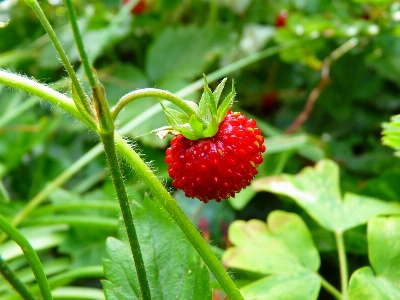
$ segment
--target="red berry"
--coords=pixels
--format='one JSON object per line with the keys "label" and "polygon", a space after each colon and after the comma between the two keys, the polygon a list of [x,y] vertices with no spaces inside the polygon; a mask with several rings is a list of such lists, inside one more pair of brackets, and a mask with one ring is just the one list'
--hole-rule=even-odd
{"label": "red berry", "polygon": [[[141,0],[131,9],[131,13],[134,14],[140,14],[144,12],[147,8],[147,4],[145,0]],[[131,0],[123,0],[124,5],[125,4],[129,2]]]}
{"label": "red berry", "polygon": [[257,166],[263,161],[262,154],[266,149],[260,129],[256,127],[256,121],[248,119],[240,113],[229,111],[221,123],[215,136],[196,140],[190,140],[179,134],[171,141],[171,145],[166,151],[166,156],[165,160],[168,165],[168,173],[173,180],[172,185],[177,188],[182,189],[187,197],[197,198],[206,203],[210,200],[220,201],[233,196],[243,188],[249,185],[254,176],[258,173]]}
{"label": "red berry", "polygon": [[284,27],[286,25],[286,21],[288,17],[288,12],[285,10],[281,10],[277,16],[275,20],[275,26],[278,27]]}

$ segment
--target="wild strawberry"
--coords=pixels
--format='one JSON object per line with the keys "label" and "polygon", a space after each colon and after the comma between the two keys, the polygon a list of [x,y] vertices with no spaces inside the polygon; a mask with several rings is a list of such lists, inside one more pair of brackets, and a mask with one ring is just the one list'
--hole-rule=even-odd
{"label": "wild strawberry", "polygon": [[191,140],[186,138],[181,134],[177,136],[171,141],[171,145],[166,152],[166,161],[168,165],[168,173],[173,180],[172,183],[174,187],[182,189],[187,197],[195,197],[206,203],[209,200],[214,199],[218,202],[229,197],[234,197],[237,192],[249,185],[254,176],[258,173],[257,166],[263,161],[262,154],[265,150],[264,139],[254,120],[249,120],[243,115],[239,113],[229,111],[220,125],[215,136],[196,140]]}
{"label": "wild strawberry", "polygon": [[248,119],[240,113],[229,111],[236,93],[232,83],[232,91],[218,107],[219,99],[225,84],[226,78],[218,85],[214,92],[210,91],[205,77],[204,91],[198,106],[193,102],[180,99],[176,97],[171,97],[167,99],[182,109],[183,113],[167,107],[160,102],[171,126],[158,129],[158,135],[162,137],[169,133],[177,135],[172,139],[170,147],[166,151],[166,161],[168,165],[168,173],[173,179],[172,183],[174,187],[182,189],[187,197],[197,198],[206,203],[211,199],[218,201],[232,197],[243,188],[249,185],[254,176],[258,173],[257,166],[263,161],[262,154],[266,149],[263,144],[264,140],[254,120]]}
{"label": "wild strawberry", "polygon": [[[140,14],[141,14],[146,10],[148,5],[145,0],[139,0],[136,5],[131,9],[131,13],[135,15]],[[124,5],[125,4],[129,2],[131,0],[123,0]]]}
{"label": "wild strawberry", "polygon": [[288,17],[288,13],[287,10],[281,10],[277,16],[276,17],[275,22],[275,26],[279,28],[280,27],[284,27],[286,25],[286,21]]}

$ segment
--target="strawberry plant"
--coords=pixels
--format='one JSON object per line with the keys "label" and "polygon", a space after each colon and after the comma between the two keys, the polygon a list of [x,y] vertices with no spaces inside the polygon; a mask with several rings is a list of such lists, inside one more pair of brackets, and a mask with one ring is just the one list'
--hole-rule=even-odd
{"label": "strawberry plant", "polygon": [[[335,299],[399,299],[398,279],[400,191],[399,132],[399,19],[400,5],[395,1],[275,1],[260,0],[228,1],[222,0],[72,1],[2,0],[0,8],[0,299]],[[232,80],[232,89],[224,88]]]}

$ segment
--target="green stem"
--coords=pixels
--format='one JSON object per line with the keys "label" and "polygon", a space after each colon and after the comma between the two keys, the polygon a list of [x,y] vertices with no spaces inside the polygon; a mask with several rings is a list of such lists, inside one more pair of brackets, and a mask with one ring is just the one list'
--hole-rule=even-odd
{"label": "green stem", "polygon": [[145,267],[134,223],[130,205],[123,181],[123,177],[121,172],[114,141],[114,132],[110,132],[112,133],[100,134],[100,137],[103,143],[112,179],[120,205],[123,218],[127,232],[130,245],[135,264],[136,269],[143,300],[151,299],[151,296],[146,274]]}
{"label": "green stem", "polygon": [[183,232],[206,264],[228,296],[232,300],[236,300],[243,299],[243,297],[233,281],[201,235],[173,198],[147,165],[140,157],[119,135],[115,135],[115,142],[117,149],[120,154],[133,168],[140,179],[144,182],[151,192],[152,196],[162,204]]}
{"label": "green stem", "polygon": [[8,266],[6,262],[2,259],[1,254],[0,256],[0,272],[3,276],[11,285],[18,293],[23,299],[30,300],[36,300],[33,296],[29,291],[27,287],[16,275]]}
{"label": "green stem", "polygon": [[348,270],[346,254],[344,241],[343,236],[343,232],[339,231],[334,231],[337,248],[340,268],[341,286],[342,299],[347,300],[348,298]]}
{"label": "green stem", "polygon": [[193,114],[197,115],[197,113],[186,101],[167,91],[153,88],[146,88],[131,92],[123,96],[116,105],[112,108],[111,113],[112,118],[114,121],[119,112],[128,104],[134,100],[141,98],[148,97],[152,97],[164,99],[174,104],[183,110],[189,116]]}
{"label": "green stem", "polygon": [[75,41],[81,60],[86,76],[88,79],[89,83],[92,88],[96,86],[96,80],[91,68],[84,46],[82,37],[80,33],[78,25],[74,7],[71,0],[63,0],[65,5],[67,9],[69,19],[72,29],[74,36]]}
{"label": "green stem", "polygon": [[0,229],[3,231],[13,240],[19,245],[32,269],[40,289],[42,295],[45,300],[48,300],[52,299],[52,296],[48,282],[41,263],[37,254],[26,238],[13,226],[2,216],[0,214]]}
{"label": "green stem", "polygon": [[50,38],[65,68],[72,81],[72,82],[78,94],[78,99],[74,99],[75,103],[79,110],[81,114],[83,114],[88,121],[92,123],[94,122],[94,113],[83,89],[79,82],[79,81],[67,56],[63,48],[54,31],[37,1],[38,0],[24,0],[33,10],[37,16]]}
{"label": "green stem", "polygon": [[335,297],[336,299],[341,300],[342,300],[342,294],[333,286],[321,276],[319,275],[321,282],[322,287]]}
{"label": "green stem", "polygon": [[72,100],[66,96],[43,84],[36,82],[32,80],[6,71],[0,70],[0,83],[16,89],[18,89],[37,96],[49,102],[53,105],[61,108],[77,118],[86,124],[90,128],[93,130],[96,130],[96,125],[93,120],[89,120],[83,117],[77,109]]}

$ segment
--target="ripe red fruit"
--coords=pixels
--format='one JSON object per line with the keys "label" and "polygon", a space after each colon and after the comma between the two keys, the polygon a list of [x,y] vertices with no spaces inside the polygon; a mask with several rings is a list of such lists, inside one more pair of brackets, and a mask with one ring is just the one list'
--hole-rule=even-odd
{"label": "ripe red fruit", "polygon": [[[147,8],[147,4],[145,0],[141,0],[131,9],[131,13],[134,14],[142,14]],[[123,0],[124,5],[125,4],[129,2],[131,0]]]}
{"label": "ripe red fruit", "polygon": [[275,26],[278,27],[284,27],[286,25],[286,21],[288,17],[288,12],[285,10],[281,10],[277,16],[275,20]]}
{"label": "ripe red fruit", "polygon": [[182,189],[187,197],[197,198],[206,203],[213,199],[218,202],[229,197],[233,197],[243,188],[249,185],[254,176],[258,173],[257,166],[263,161],[262,154],[266,149],[260,129],[256,127],[256,121],[247,119],[242,113],[228,111],[220,125],[216,134],[212,137],[190,140],[179,134],[171,141],[171,145],[166,151],[166,156],[165,160],[168,165],[168,173],[173,180],[172,185],[177,188]]}

